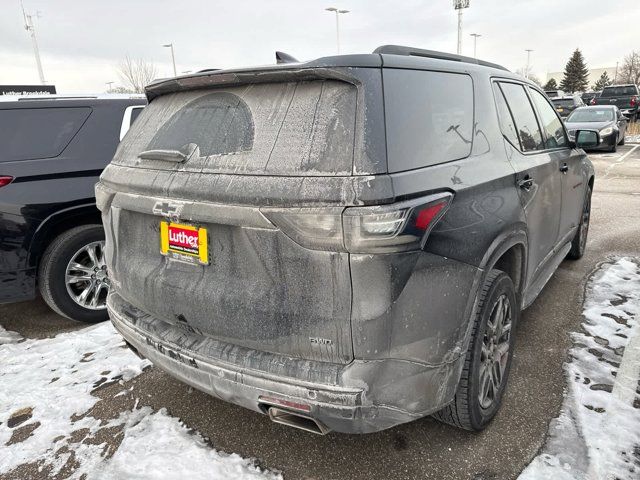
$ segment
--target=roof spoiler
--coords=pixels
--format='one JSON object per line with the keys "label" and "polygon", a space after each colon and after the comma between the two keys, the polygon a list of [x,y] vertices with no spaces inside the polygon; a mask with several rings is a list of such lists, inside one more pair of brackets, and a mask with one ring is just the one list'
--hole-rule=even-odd
{"label": "roof spoiler", "polygon": [[294,57],[284,52],[278,51],[276,51],[275,53],[276,59],[276,63],[278,64],[291,63],[299,63],[299,60],[298,60]]}
{"label": "roof spoiler", "polygon": [[509,71],[508,69],[500,65],[493,63],[484,61],[469,57],[442,52],[411,47],[407,46],[393,45],[385,45],[377,48],[372,52],[375,54],[385,54],[422,57],[469,63],[485,66],[502,70]]}

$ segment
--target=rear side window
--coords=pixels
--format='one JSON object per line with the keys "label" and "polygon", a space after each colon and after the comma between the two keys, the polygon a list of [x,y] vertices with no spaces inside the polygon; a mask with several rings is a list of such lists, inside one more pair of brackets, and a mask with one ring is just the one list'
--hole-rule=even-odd
{"label": "rear side window", "polygon": [[383,74],[389,172],[396,172],[429,166],[467,157],[471,153],[474,111],[473,83],[471,77],[465,74],[410,70],[385,69]]}
{"label": "rear side window", "polygon": [[85,107],[68,107],[66,108],[45,108],[0,110],[0,162],[57,157],[61,154],[72,139],[78,132],[90,114],[92,109]]}
{"label": "rear side window", "polygon": [[503,133],[512,145],[519,149],[520,149],[520,144],[514,122],[500,87],[495,82],[493,85],[496,101],[501,129]]}
{"label": "rear side window", "polygon": [[638,91],[637,87],[633,86],[615,86],[613,87],[605,87],[602,92],[601,97],[626,96],[638,95]]}
{"label": "rear side window", "polygon": [[513,117],[520,142],[522,151],[527,152],[545,149],[541,132],[532,106],[530,102],[523,86],[518,84],[500,82],[500,85]]}
{"label": "rear side window", "polygon": [[142,111],[144,107],[137,107],[132,109],[131,114],[129,125],[129,126],[133,125],[133,124],[138,117]]}
{"label": "rear side window", "polygon": [[532,99],[538,111],[543,128],[546,134],[546,148],[550,149],[554,148],[567,147],[567,141],[562,123],[557,114],[543,95],[536,90],[530,88],[529,90]]}

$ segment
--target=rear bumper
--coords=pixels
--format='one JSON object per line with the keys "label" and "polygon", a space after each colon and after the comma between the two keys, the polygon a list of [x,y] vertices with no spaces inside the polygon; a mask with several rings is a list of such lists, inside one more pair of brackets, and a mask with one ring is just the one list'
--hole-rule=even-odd
{"label": "rear bumper", "polygon": [[440,365],[424,365],[415,362],[391,359],[369,361],[357,360],[345,365],[291,358],[222,343],[152,317],[126,302],[116,292],[109,294],[107,307],[114,326],[137,351],[157,366],[178,379],[213,396],[258,412],[267,413],[260,397],[268,397],[306,405],[310,408],[308,416],[331,430],[347,433],[369,433],[385,429],[429,415],[446,405],[453,397],[464,361],[464,356]]}

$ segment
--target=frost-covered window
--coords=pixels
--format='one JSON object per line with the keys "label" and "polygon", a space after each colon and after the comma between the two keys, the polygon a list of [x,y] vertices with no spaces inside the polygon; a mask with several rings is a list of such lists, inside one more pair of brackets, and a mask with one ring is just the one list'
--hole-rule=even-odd
{"label": "frost-covered window", "polygon": [[189,103],[172,115],[169,119],[159,130],[149,145],[149,149],[180,150],[187,144],[196,144],[199,148],[201,156],[221,155],[250,150],[252,146],[254,133],[251,114],[245,102],[237,96],[226,92],[217,92],[199,98]]}

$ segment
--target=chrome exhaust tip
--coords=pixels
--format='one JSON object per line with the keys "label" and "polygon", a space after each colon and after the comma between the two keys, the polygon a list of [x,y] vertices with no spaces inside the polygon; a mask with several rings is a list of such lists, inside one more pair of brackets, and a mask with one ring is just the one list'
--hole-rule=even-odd
{"label": "chrome exhaust tip", "polygon": [[324,435],[330,432],[330,429],[325,426],[320,422],[310,417],[304,416],[292,411],[272,406],[268,410],[268,415],[273,422],[285,425],[319,435]]}

